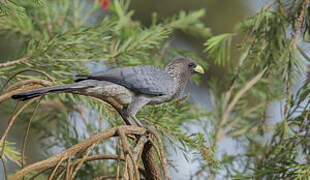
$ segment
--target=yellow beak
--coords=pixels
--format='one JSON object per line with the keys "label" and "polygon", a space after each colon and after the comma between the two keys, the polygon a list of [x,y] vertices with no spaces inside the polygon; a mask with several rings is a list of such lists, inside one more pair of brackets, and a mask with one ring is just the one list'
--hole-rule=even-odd
{"label": "yellow beak", "polygon": [[199,65],[198,65],[194,68],[195,72],[201,73],[199,74],[204,74],[204,69]]}

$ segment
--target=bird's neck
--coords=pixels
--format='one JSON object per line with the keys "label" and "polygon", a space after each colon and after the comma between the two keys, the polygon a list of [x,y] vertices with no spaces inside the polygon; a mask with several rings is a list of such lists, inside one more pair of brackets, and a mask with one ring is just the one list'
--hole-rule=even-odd
{"label": "bird's neck", "polygon": [[174,80],[175,84],[176,82],[176,88],[177,86],[175,93],[174,92],[174,97],[178,97],[184,90],[186,85],[189,78],[189,77],[190,76],[185,73],[187,72],[177,71],[174,69],[168,67],[167,66],[165,70],[170,74],[170,75]]}

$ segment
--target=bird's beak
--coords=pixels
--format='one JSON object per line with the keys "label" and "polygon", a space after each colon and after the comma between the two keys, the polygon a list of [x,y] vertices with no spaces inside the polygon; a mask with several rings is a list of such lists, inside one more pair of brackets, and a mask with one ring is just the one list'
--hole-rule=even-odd
{"label": "bird's beak", "polygon": [[204,74],[204,69],[199,65],[197,65],[194,69],[195,72],[202,74]]}

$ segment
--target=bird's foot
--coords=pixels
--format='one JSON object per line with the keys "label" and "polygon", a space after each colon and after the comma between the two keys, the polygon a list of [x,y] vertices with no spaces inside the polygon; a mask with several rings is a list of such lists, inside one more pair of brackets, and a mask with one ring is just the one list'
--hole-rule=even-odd
{"label": "bird's foot", "polygon": [[128,112],[127,108],[123,108],[122,111],[122,115],[125,119],[126,123],[129,125],[136,125],[140,127],[146,127],[133,115],[132,115],[129,113]]}
{"label": "bird's foot", "polygon": [[145,128],[146,130],[150,130],[154,131],[154,129],[150,126],[142,124],[138,119],[139,118],[134,117],[136,116],[131,116],[132,120],[133,119],[137,126]]}
{"label": "bird's foot", "polygon": [[134,121],[136,124],[137,125],[140,127],[145,127],[135,116],[131,116],[131,117]]}

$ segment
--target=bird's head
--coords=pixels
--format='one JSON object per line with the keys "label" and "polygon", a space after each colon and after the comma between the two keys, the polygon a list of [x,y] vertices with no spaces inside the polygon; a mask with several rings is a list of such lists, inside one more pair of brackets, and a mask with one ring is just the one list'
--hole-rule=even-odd
{"label": "bird's head", "polygon": [[197,73],[204,74],[204,69],[194,60],[189,58],[185,58],[183,57],[181,58],[177,58],[173,60],[166,66],[165,70],[171,74],[175,76],[178,75],[186,76],[190,77],[193,74]]}

